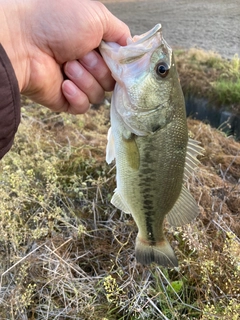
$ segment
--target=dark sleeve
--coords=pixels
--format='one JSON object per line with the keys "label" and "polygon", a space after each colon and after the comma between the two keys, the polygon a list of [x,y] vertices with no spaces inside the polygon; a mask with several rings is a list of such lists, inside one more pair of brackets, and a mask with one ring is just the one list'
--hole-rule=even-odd
{"label": "dark sleeve", "polygon": [[14,137],[20,122],[20,94],[17,79],[14,70],[8,57],[6,53],[1,44],[0,45],[0,159],[8,152],[11,147],[13,143]]}

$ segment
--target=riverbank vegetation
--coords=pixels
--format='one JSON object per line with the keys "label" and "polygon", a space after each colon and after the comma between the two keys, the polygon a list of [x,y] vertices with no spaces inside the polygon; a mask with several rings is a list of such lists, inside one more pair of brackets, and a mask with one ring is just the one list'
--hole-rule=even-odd
{"label": "riverbank vegetation", "polygon": [[[43,319],[48,320],[58,319],[93,320],[163,320],[199,319],[204,320],[238,320],[240,312],[240,184],[240,144],[230,137],[206,124],[188,119],[189,135],[200,142],[206,151],[199,159],[201,164],[187,185],[200,207],[200,216],[190,224],[179,228],[166,227],[166,234],[174,249],[179,260],[179,269],[166,269],[157,266],[143,267],[135,262],[134,246],[137,229],[131,215],[124,214],[111,205],[110,201],[115,185],[115,168],[105,163],[106,136],[109,125],[109,104],[101,105],[96,111],[93,107],[86,115],[75,116],[63,114],[56,114],[23,98],[22,122],[12,150],[0,162],[1,177],[0,182],[1,201],[0,208],[0,319],[7,320]],[[191,69],[182,63],[180,68]],[[194,69],[198,63],[192,58]]]}
{"label": "riverbank vegetation", "polygon": [[193,94],[198,97],[203,97],[209,99],[216,107],[225,109],[240,115],[240,59],[237,54],[230,60],[224,59],[216,53],[212,52],[208,52],[198,49],[194,49],[187,50],[176,50],[175,52],[178,72],[179,72],[181,80],[181,84],[185,95],[189,94]]}

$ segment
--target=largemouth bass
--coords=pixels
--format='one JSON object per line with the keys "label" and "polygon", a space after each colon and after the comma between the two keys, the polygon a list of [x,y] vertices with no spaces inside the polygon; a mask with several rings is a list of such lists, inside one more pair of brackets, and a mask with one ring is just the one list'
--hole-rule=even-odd
{"label": "largemouth bass", "polygon": [[150,31],[140,36],[136,36],[128,40],[127,46],[121,46],[115,43],[101,43],[100,51],[112,74],[116,81],[111,104],[111,128],[109,129],[106,156],[106,160],[109,164],[116,158],[116,176],[117,186],[111,201],[119,209],[127,213],[131,213],[138,227],[138,232],[135,249],[137,261],[143,264],[155,263],[169,267],[177,266],[178,262],[173,250],[163,234],[164,217],[172,226],[179,226],[188,223],[198,215],[199,209],[194,199],[184,185],[184,181],[188,178],[198,163],[196,156],[203,150],[196,141],[189,139],[186,119],[184,99],[177,72],[172,50],[162,36],[161,27],[159,23]]}

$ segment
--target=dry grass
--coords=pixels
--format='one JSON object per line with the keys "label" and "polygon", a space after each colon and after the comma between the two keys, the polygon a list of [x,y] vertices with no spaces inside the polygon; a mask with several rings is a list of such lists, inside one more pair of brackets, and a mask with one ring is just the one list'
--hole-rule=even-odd
{"label": "dry grass", "polygon": [[109,108],[102,105],[99,110],[91,110],[84,116],[57,115],[25,99],[23,113],[23,120],[12,150],[0,163],[1,172],[0,235],[0,316],[1,320],[48,319],[102,320],[139,319],[178,319],[212,319],[237,320],[240,312],[240,196],[240,144],[205,124],[192,120],[188,122],[191,136],[200,141],[206,152],[200,159],[201,166],[187,185],[200,205],[201,215],[191,224],[178,229],[167,227],[166,231],[179,259],[179,270],[169,270],[155,266],[145,268],[136,263],[134,253],[134,243],[137,230],[132,218],[116,210],[109,202],[115,186],[115,169],[105,164],[106,135],[109,119]]}

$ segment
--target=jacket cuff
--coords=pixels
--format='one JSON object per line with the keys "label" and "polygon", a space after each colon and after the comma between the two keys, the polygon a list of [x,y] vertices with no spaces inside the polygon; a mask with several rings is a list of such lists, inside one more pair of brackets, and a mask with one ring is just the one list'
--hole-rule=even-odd
{"label": "jacket cuff", "polygon": [[0,159],[8,152],[11,147],[20,122],[20,95],[18,83],[14,70],[8,57],[4,49],[0,43]]}

